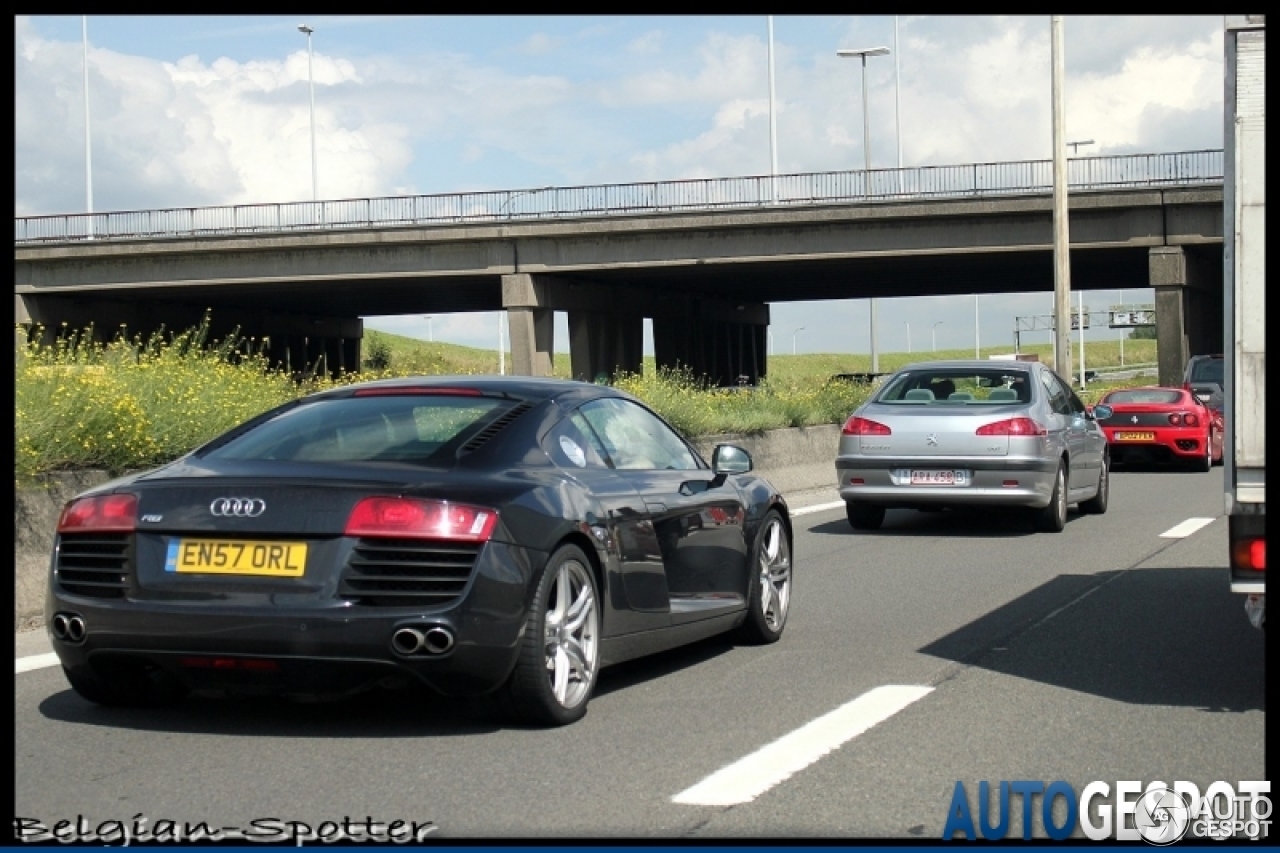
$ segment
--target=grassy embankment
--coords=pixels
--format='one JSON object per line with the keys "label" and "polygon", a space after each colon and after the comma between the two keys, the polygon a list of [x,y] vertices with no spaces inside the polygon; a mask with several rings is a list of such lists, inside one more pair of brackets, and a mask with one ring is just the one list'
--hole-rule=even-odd
{"label": "grassy embankment", "polygon": [[[382,352],[385,366],[333,379],[318,378],[299,383],[268,366],[249,340],[206,341],[202,330],[191,330],[169,339],[119,340],[107,345],[88,343],[84,336],[71,336],[52,348],[30,344],[17,350],[15,362],[15,477],[20,483],[48,471],[101,468],[116,472],[164,463],[262,411],[300,395],[355,381],[386,376],[497,373],[499,364],[497,351],[423,341],[372,331],[366,334],[365,353]],[[766,429],[838,423],[867,396],[868,387],[829,380],[833,374],[869,371],[868,355],[815,354],[771,357],[769,380],[759,389],[744,391],[704,388],[687,376],[657,376],[652,357],[645,359],[641,376],[622,377],[617,384],[644,400],[688,436],[758,432]],[[1086,364],[1092,370],[1119,365],[1118,342],[1087,343]],[[884,371],[927,358],[972,357],[971,350],[916,354],[883,353],[879,364]],[[1154,362],[1154,341],[1126,342],[1126,363]],[[569,357],[558,353],[554,365],[555,375],[568,376]],[[1048,360],[1050,346],[1024,348]],[[1085,401],[1114,384],[1091,386]],[[983,356],[1010,350],[991,348]]]}

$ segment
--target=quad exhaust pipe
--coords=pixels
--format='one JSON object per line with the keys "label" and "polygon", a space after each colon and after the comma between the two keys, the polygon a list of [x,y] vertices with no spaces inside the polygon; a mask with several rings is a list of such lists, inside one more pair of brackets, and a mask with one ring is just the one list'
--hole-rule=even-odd
{"label": "quad exhaust pipe", "polygon": [[51,624],[52,633],[60,641],[76,644],[83,642],[87,632],[86,624],[80,615],[66,613],[57,613],[52,617]]}
{"label": "quad exhaust pipe", "polygon": [[391,647],[397,654],[408,656],[423,653],[430,655],[439,655],[447,653],[455,644],[453,633],[448,629],[439,625],[422,628],[414,627],[403,627],[396,630],[391,637]]}

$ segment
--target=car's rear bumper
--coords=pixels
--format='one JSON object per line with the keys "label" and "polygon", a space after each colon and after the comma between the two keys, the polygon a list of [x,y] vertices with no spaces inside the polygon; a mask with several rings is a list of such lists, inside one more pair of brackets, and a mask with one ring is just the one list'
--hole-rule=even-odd
{"label": "car's rear bumper", "polygon": [[[403,686],[417,682],[447,695],[479,695],[504,683],[514,666],[527,612],[526,590],[530,566],[524,560],[504,560],[479,567],[463,597],[447,607],[372,606],[336,601],[291,606],[210,601],[161,601],[133,598],[101,599],[70,595],[55,586],[49,592],[45,615],[54,651],[65,668],[100,673],[122,663],[141,663],[165,669],[191,689],[249,693],[342,695],[378,685]],[[391,646],[394,632],[407,627],[422,630],[441,627],[453,638],[452,647],[441,653],[402,654]],[[80,643],[57,637],[53,629],[54,614],[74,615],[83,620],[84,636]]]}
{"label": "car's rear bumper", "polygon": [[[1049,505],[1057,470],[1057,461],[1025,458],[957,459],[876,459],[840,457],[836,461],[839,493],[844,500],[887,507],[938,506],[998,506],[1040,508]],[[970,483],[964,486],[909,486],[903,473],[912,469],[956,469],[970,471]]]}

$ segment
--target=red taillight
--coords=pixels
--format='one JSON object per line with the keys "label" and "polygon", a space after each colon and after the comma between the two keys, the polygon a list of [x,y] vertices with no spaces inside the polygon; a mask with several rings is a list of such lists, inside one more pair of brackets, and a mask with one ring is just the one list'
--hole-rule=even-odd
{"label": "red taillight", "polygon": [[353,392],[353,396],[357,397],[376,396],[420,396],[424,395],[445,396],[482,396],[482,392],[476,389],[466,388],[389,387],[385,388],[371,388],[359,389]]}
{"label": "red taillight", "polygon": [[498,514],[492,509],[444,501],[391,497],[369,497],[361,500],[352,510],[345,529],[345,535],[364,537],[400,537],[444,539],[473,542],[484,542],[489,539],[496,524]]}
{"label": "red taillight", "polygon": [[842,429],[843,435],[873,435],[880,436],[891,435],[892,431],[887,425],[871,420],[856,416],[852,416],[847,420]]}
{"label": "red taillight", "polygon": [[983,436],[1043,436],[1048,434],[1046,428],[1032,419],[1025,417],[1019,417],[995,422],[981,427],[976,430],[976,435]]}
{"label": "red taillight", "polygon": [[136,528],[136,496],[129,494],[115,494],[84,498],[70,502],[63,509],[56,528],[58,533],[89,530],[100,531],[133,532]]}
{"label": "red taillight", "polygon": [[1244,539],[1233,543],[1233,565],[1238,568],[1249,569],[1260,571],[1265,571],[1265,538],[1257,538],[1255,539]]}
{"label": "red taillight", "polygon": [[[1193,413],[1186,413],[1182,415],[1182,424],[1185,426],[1198,426],[1198,417]],[[1171,418],[1176,417],[1174,414]]]}
{"label": "red taillight", "polygon": [[1179,413],[1172,413],[1168,416],[1168,420],[1171,425],[1177,426],[1182,424],[1183,418]]}

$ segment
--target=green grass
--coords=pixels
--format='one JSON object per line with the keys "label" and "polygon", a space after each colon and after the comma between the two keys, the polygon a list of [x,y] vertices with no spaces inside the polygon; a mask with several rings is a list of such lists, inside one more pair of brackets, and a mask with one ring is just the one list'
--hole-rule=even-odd
{"label": "green grass", "polygon": [[[15,476],[19,483],[51,471],[99,468],[115,473],[165,463],[259,413],[301,395],[355,381],[418,374],[497,374],[498,351],[417,340],[372,330],[365,335],[364,353],[381,352],[386,364],[378,369],[298,382],[268,364],[252,342],[235,337],[209,342],[206,324],[178,335],[146,339],[120,337],[108,344],[93,343],[88,333],[71,334],[50,348],[32,343],[17,348],[15,360]],[[770,429],[840,423],[868,396],[869,385],[830,381],[833,374],[869,372],[868,355],[809,354],[772,356],[767,380],[757,389],[714,389],[685,373],[657,373],[652,356],[644,359],[641,375],[619,377],[617,385],[645,401],[688,437],[728,433],[751,434]],[[952,350],[933,353],[883,353],[879,359],[882,373],[922,359],[972,357],[972,351]],[[1119,366],[1119,342],[1088,343],[1085,366],[1098,370]],[[1155,341],[1126,342],[1126,363],[1155,362]],[[1109,388],[1150,382],[1093,383],[1082,396],[1088,403]],[[569,356],[561,353],[554,360],[554,375],[569,376]],[[1048,362],[1052,346],[1026,347]],[[1011,350],[983,349],[984,356]]]}

